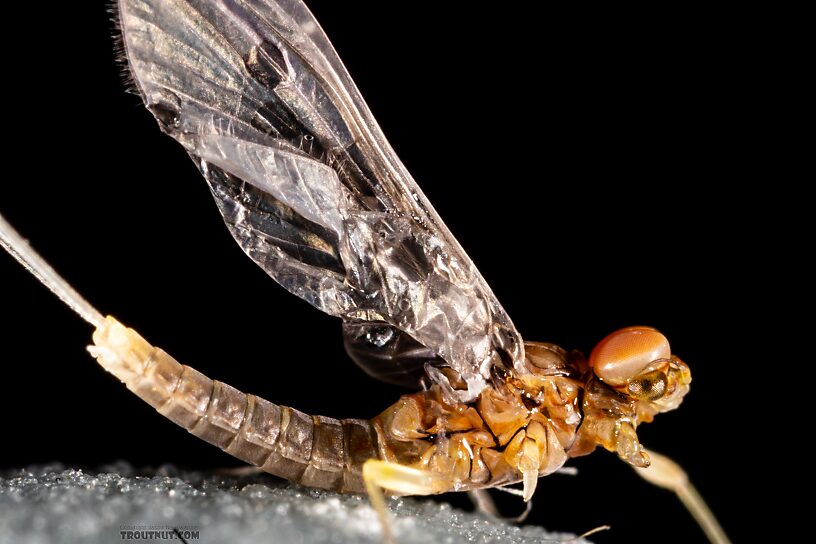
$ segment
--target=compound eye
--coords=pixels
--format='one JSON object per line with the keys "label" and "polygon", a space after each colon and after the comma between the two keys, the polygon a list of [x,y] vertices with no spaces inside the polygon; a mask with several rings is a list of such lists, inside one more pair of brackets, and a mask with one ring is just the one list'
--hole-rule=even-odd
{"label": "compound eye", "polygon": [[598,377],[603,381],[612,385],[622,385],[645,369],[652,362],[659,359],[669,359],[671,355],[669,343],[665,336],[653,328],[641,326],[623,328],[611,334],[598,343],[590,355],[589,363]]}
{"label": "compound eye", "polygon": [[654,401],[662,397],[666,394],[668,383],[666,373],[656,370],[639,376],[630,381],[627,386],[628,393],[637,399]]}

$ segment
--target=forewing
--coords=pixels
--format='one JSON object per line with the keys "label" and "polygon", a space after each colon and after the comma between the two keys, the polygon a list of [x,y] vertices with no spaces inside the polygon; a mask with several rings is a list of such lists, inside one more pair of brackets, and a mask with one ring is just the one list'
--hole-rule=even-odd
{"label": "forewing", "polygon": [[[476,397],[494,364],[514,365],[522,370],[523,348],[520,337],[492,292],[391,149],[322,30],[303,3],[293,0],[119,0],[120,16],[127,58],[139,92],[164,131],[180,142],[199,166],[234,237],[248,255],[285,288],[326,312],[344,318],[347,349],[356,361],[396,361],[394,370],[368,370],[388,380],[388,374],[414,375],[423,362],[446,363],[466,381],[468,390],[455,393],[463,400]],[[378,327],[392,331],[393,346],[370,332]],[[446,378],[428,366],[431,377],[447,386]]]}

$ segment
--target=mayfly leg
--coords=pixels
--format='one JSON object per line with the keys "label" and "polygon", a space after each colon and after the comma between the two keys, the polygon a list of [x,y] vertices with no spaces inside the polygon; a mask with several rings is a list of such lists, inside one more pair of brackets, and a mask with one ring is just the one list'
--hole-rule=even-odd
{"label": "mayfly leg", "polygon": [[383,531],[383,537],[386,544],[394,544],[390,528],[390,523],[383,490],[409,495],[429,495],[441,493],[450,489],[451,482],[436,473],[405,466],[397,463],[376,459],[368,459],[363,466],[363,478],[371,503],[379,518]]}
{"label": "mayfly leg", "polygon": [[95,327],[92,346],[88,349],[103,368],[113,374],[133,392],[168,418],[192,433],[232,455],[265,471],[303,485],[345,492],[362,493],[367,490],[363,478],[363,464],[369,459],[379,457],[377,433],[369,421],[352,419],[337,420],[332,418],[308,415],[292,408],[281,406],[252,395],[245,394],[222,382],[212,380],[191,367],[181,364],[162,350],[151,345],[134,330],[126,327],[110,316],[105,317],[84,299],[39,256],[17,232],[0,215],[0,242],[17,260],[86,321]]}
{"label": "mayfly leg", "polygon": [[646,451],[652,463],[648,468],[635,468],[635,472],[651,484],[673,491],[695,519],[710,541],[714,544],[731,544],[724,531],[696,488],[692,485],[686,473],[677,463],[665,456],[650,450]]}

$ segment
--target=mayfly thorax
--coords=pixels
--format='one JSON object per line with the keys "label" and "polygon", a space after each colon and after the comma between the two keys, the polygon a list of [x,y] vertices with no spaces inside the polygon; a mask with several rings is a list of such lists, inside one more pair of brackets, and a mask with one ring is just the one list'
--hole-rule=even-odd
{"label": "mayfly thorax", "polygon": [[[283,287],[328,314],[341,318],[346,351],[370,376],[416,389],[370,420],[312,416],[239,391],[178,362],[111,317],[103,317],[68,286],[1,220],[3,245],[96,328],[90,350],[100,364],[161,413],[199,437],[268,472],[305,485],[347,492],[368,492],[381,514],[384,510],[380,488],[400,494],[428,494],[502,486],[520,482],[525,502],[532,497],[538,478],[560,469],[568,459],[604,447],[634,467],[648,467],[651,455],[639,443],[636,427],[679,405],[691,382],[689,367],[672,353],[664,335],[644,325],[616,331],[601,341],[588,357],[550,344],[524,341],[495,296],[393,151],[316,20],[300,0],[118,0],[118,17],[126,58],[135,88],[162,130],[182,145],[203,175],[233,237],[248,256]],[[663,456],[653,456],[656,467],[642,472],[644,477],[674,490],[688,503],[713,541],[725,539],[680,470]]]}

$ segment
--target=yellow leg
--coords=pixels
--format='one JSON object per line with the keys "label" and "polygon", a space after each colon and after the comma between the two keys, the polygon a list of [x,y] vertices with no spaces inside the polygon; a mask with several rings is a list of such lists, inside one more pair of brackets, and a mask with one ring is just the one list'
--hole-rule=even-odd
{"label": "yellow leg", "polygon": [[383,532],[384,541],[388,544],[395,544],[391,533],[388,513],[383,492],[383,489],[406,495],[426,495],[439,493],[449,489],[450,485],[441,477],[435,473],[412,468],[382,460],[370,459],[363,464],[362,476],[371,502],[380,520]]}
{"label": "yellow leg", "polygon": [[687,475],[679,465],[667,457],[652,451],[645,450],[651,460],[651,465],[646,468],[635,468],[636,472],[647,481],[655,485],[674,492],[694,517],[710,541],[714,544],[731,544],[717,520],[700,495],[689,480]]}

